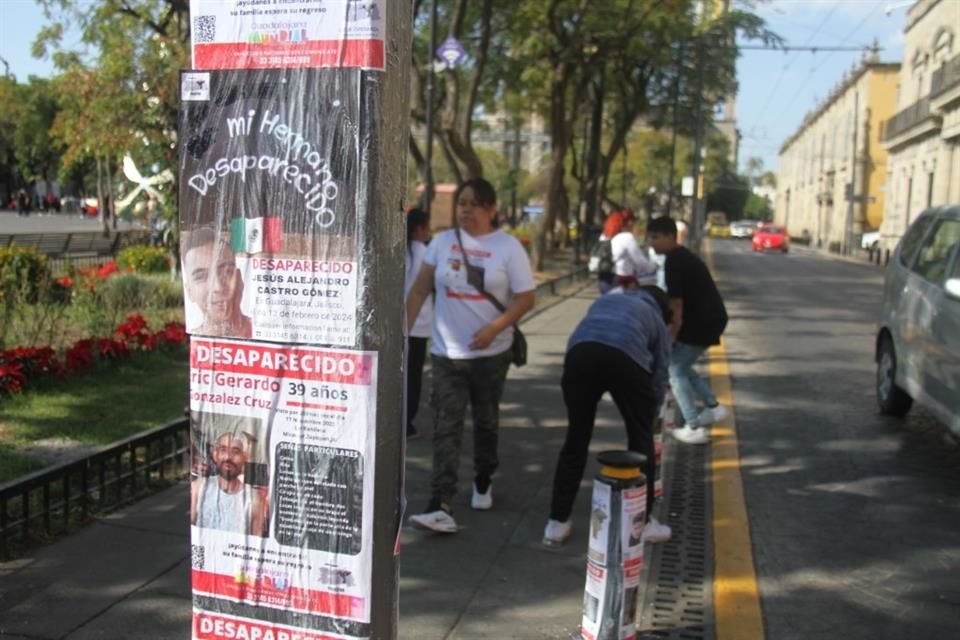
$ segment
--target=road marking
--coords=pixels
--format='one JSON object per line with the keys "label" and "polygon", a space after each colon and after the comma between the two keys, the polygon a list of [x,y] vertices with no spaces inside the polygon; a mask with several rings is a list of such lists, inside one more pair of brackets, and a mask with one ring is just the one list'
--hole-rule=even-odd
{"label": "road marking", "polygon": [[[711,479],[713,518],[714,566],[714,607],[716,640],[764,640],[765,636],[748,519],[743,489],[730,371],[724,344],[720,344],[710,349],[708,366],[710,385],[719,403],[729,408],[730,414],[727,419],[713,426],[711,433],[712,450]],[[715,272],[709,246],[705,243],[705,253],[711,272]]]}

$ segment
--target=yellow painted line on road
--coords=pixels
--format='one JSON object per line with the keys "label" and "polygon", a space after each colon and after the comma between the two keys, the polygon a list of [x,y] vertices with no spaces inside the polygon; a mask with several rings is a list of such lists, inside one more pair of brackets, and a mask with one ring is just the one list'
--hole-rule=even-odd
{"label": "yellow painted line on road", "polygon": [[[743,490],[730,370],[723,342],[709,350],[709,371],[710,385],[719,403],[730,409],[730,417],[711,428],[712,457],[711,468],[714,558],[714,607],[716,640],[763,640],[765,636],[748,519]],[[714,270],[708,242],[704,244],[709,269]]]}
{"label": "yellow painted line on road", "polygon": [[710,385],[720,404],[730,408],[731,416],[711,429],[712,456],[711,471],[712,489],[714,561],[714,604],[716,635],[718,640],[764,640],[764,630],[741,474],[732,389],[725,349],[722,344],[711,349],[709,364]]}

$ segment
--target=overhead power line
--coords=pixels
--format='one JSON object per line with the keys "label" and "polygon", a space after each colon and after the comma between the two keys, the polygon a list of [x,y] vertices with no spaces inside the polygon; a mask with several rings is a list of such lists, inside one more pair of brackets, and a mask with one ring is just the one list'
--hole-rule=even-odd
{"label": "overhead power line", "polygon": [[790,52],[795,51],[807,51],[812,53],[823,52],[864,51],[880,50],[880,48],[873,45],[851,46],[834,45],[814,46],[793,46],[747,45],[742,45],[734,47],[728,47],[740,50],[764,50]]}

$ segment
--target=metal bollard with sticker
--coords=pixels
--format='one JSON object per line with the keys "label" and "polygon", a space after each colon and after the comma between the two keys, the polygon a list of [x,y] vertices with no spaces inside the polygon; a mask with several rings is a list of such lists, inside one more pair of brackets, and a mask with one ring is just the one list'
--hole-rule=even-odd
{"label": "metal bollard with sticker", "polygon": [[646,479],[641,470],[646,462],[645,455],[630,451],[605,451],[597,455],[602,468],[595,478],[591,506],[587,571],[580,636],[585,640],[630,640],[636,637],[636,612],[637,596],[643,561],[643,531],[646,519]]}

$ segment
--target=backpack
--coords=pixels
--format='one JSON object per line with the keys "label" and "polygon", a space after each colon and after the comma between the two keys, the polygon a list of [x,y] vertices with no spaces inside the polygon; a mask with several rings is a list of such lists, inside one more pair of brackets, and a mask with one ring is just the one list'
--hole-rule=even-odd
{"label": "backpack", "polygon": [[588,265],[589,273],[601,275],[613,273],[614,265],[611,242],[609,239],[599,239],[591,250]]}

